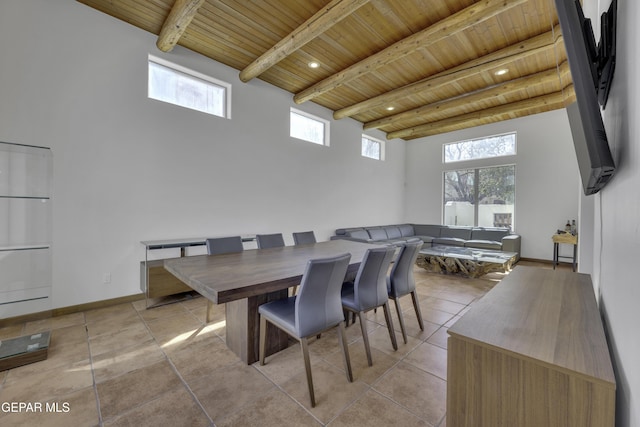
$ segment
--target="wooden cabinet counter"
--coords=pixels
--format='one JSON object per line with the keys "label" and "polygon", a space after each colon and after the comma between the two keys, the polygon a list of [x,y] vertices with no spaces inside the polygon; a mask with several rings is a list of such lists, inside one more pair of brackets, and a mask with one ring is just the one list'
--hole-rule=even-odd
{"label": "wooden cabinet counter", "polygon": [[564,271],[518,266],[478,302],[455,324],[449,329],[448,349],[447,426],[504,427],[574,426],[613,427],[615,410],[615,379],[605,336],[591,281],[588,275]]}

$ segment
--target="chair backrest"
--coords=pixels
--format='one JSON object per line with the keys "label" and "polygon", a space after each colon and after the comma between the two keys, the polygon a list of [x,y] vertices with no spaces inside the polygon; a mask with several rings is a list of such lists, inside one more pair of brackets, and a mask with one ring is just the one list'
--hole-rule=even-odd
{"label": "chair backrest", "polygon": [[295,325],[298,336],[305,337],[316,334],[336,325],[344,320],[341,299],[341,289],[351,256],[348,252],[334,257],[309,260],[307,264],[298,289],[295,304]]}
{"label": "chair backrest", "polygon": [[313,231],[307,231],[303,232],[294,232],[293,235],[294,244],[296,245],[305,244],[309,244],[316,243],[316,239]]}
{"label": "chair backrest", "polygon": [[392,260],[395,253],[395,247],[389,247],[368,249],[360,265],[354,284],[354,293],[355,301],[359,306],[360,310],[365,311],[383,304],[388,300],[387,281],[387,274]]}
{"label": "chair backrest", "polygon": [[229,237],[213,238],[206,239],[207,253],[211,255],[230,253],[242,252],[244,249],[241,237],[239,236],[233,236]]}
{"label": "chair backrest", "polygon": [[258,249],[265,249],[270,248],[281,247],[285,246],[283,236],[281,233],[276,233],[274,234],[262,234],[256,235],[257,245]]}
{"label": "chair backrest", "polygon": [[415,290],[415,281],[413,273],[413,269],[415,262],[420,250],[423,245],[423,241],[417,241],[413,242],[407,242],[401,247],[400,252],[394,264],[389,277],[389,293],[395,297],[397,297],[408,294]]}

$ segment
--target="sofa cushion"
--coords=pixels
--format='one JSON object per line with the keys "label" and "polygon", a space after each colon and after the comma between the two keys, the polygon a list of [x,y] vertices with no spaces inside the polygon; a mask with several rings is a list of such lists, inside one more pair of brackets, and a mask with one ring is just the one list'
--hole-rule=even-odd
{"label": "sofa cushion", "polygon": [[434,238],[432,242],[433,245],[444,245],[455,246],[464,247],[467,240],[463,239],[454,237],[437,237],[439,238]]}
{"label": "sofa cushion", "polygon": [[399,229],[402,237],[410,237],[415,236],[414,228],[412,225],[408,224],[403,224],[398,226]]}
{"label": "sofa cushion", "polygon": [[380,241],[387,240],[388,238],[387,234],[383,228],[366,228],[367,231],[372,240],[376,241]]}
{"label": "sofa cushion", "polygon": [[440,232],[443,227],[439,225],[419,225],[415,224],[413,225],[415,236],[430,236],[434,238],[440,237]]}
{"label": "sofa cushion", "polygon": [[471,236],[472,228],[470,227],[460,227],[446,226],[441,228],[440,237],[455,238],[465,240],[470,240]]}
{"label": "sofa cushion", "polygon": [[396,226],[387,226],[383,227],[387,235],[388,239],[397,239],[401,237],[402,237],[402,235],[400,229]]}
{"label": "sofa cushion", "polygon": [[467,247],[482,249],[498,250],[502,250],[502,245],[500,242],[488,240],[468,240],[465,244],[466,248]]}
{"label": "sofa cushion", "polygon": [[355,229],[351,230],[346,230],[345,235],[352,238],[365,240],[369,240],[371,238],[370,237],[367,231],[363,229]]}
{"label": "sofa cushion", "polygon": [[509,229],[505,228],[474,228],[472,231],[470,240],[478,240],[501,241],[502,238],[510,234]]}

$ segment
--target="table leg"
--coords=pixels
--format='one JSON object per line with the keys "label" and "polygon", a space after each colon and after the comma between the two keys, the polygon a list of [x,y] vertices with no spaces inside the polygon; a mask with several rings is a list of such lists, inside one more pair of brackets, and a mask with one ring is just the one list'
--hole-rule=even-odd
{"label": "table leg", "polygon": [[553,257],[553,269],[555,270],[556,267],[558,263],[559,244],[554,242]]}
{"label": "table leg", "polygon": [[577,244],[576,244],[574,245],[573,246],[573,262],[572,267],[574,273],[576,271],[577,261]]}
{"label": "table leg", "polygon": [[[244,363],[251,364],[259,360],[259,319],[258,306],[267,302],[288,297],[288,289],[278,291],[225,303],[226,321],[226,344]],[[288,347],[288,335],[278,328],[267,322],[267,341],[266,356],[273,354]]]}

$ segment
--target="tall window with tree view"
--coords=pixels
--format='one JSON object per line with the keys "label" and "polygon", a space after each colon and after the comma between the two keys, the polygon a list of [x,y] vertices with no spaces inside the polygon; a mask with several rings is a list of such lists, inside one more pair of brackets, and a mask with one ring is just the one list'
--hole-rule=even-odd
{"label": "tall window with tree view", "polygon": [[[491,227],[507,227],[513,229],[515,208],[515,165],[502,165],[496,166],[469,167],[462,169],[444,171],[443,224],[448,225]],[[515,133],[444,145],[444,163],[450,163],[460,161],[472,162],[479,159],[497,158],[516,154]]]}

